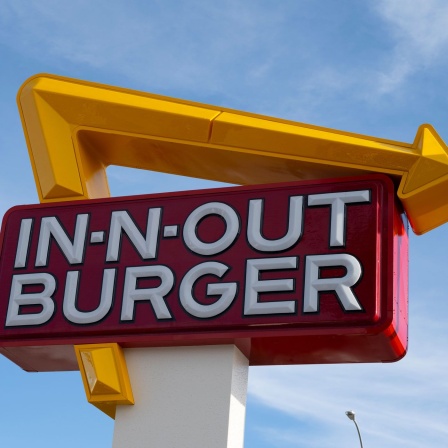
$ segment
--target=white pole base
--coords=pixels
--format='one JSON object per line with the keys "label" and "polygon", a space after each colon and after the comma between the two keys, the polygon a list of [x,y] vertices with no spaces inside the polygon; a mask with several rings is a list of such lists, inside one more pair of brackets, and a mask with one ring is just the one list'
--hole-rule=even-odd
{"label": "white pole base", "polygon": [[113,448],[242,448],[244,441],[244,428],[248,373],[248,359],[233,345],[210,346],[147,348],[124,349],[125,356],[135,401],[134,406],[117,406],[114,431]]}

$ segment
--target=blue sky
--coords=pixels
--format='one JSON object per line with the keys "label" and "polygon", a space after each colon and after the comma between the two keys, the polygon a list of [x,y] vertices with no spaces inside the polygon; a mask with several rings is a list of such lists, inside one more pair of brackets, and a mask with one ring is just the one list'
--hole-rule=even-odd
{"label": "blue sky", "polygon": [[[1,0],[0,5],[0,215],[14,205],[38,202],[15,99],[19,86],[32,74],[45,72],[171,96],[411,143],[420,124],[430,122],[448,143],[448,6],[444,0],[381,0],[360,2],[355,0],[250,0],[194,1],[182,0],[120,1]],[[343,412],[354,408],[366,447],[398,448],[443,447],[448,439],[447,320],[448,228],[446,224],[420,237],[411,235],[410,276],[410,320],[409,353],[401,362],[390,364],[287,366],[250,368],[245,447],[250,448],[359,446],[356,431]],[[0,358],[0,445],[10,447],[110,447],[114,422],[86,402],[79,372],[30,374],[22,371],[5,358]],[[208,187],[210,182],[175,178],[153,173],[113,168],[108,171],[113,195]]]}

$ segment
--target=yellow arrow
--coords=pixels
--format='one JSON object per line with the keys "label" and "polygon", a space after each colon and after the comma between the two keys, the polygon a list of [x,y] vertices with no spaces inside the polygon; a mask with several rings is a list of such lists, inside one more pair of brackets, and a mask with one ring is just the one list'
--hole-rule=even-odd
{"label": "yellow arrow", "polygon": [[447,147],[430,125],[421,125],[412,144],[398,142],[350,133],[145,93],[50,75],[37,75],[24,82],[18,94],[18,103],[40,200],[44,202],[104,197],[109,196],[105,167],[112,165],[131,167],[239,184],[251,184],[358,175],[375,172],[386,173],[396,179],[398,196],[402,202],[415,234],[423,233],[448,221],[448,200],[445,196],[448,185],[448,160]]}

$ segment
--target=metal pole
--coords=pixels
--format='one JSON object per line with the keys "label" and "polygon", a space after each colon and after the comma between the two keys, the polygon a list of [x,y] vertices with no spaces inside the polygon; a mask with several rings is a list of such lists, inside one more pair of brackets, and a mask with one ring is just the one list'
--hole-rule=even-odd
{"label": "metal pole", "polygon": [[357,423],[355,419],[355,415],[354,411],[346,411],[346,414],[349,419],[353,421],[356,427],[358,434],[361,448],[363,448],[363,445],[360,431]]}
{"label": "metal pole", "polygon": [[361,448],[363,448],[363,445],[360,431],[357,423],[356,420],[353,420],[354,423],[356,427],[358,434],[360,442],[360,444]]}

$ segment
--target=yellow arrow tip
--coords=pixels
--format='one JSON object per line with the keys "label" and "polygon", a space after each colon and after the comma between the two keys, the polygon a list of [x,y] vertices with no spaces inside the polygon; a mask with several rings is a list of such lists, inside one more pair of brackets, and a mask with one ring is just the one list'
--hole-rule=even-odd
{"label": "yellow arrow tip", "polygon": [[432,126],[426,124],[420,126],[413,146],[421,151],[421,155],[410,171],[403,185],[402,194],[407,195],[421,188],[426,188],[427,185],[447,175],[448,175],[448,148]]}
{"label": "yellow arrow tip", "polygon": [[448,191],[448,148],[431,125],[425,125],[420,126],[413,146],[420,154],[410,171],[403,177],[398,191],[398,195],[404,206],[412,227],[416,234],[422,234],[448,221],[448,203],[445,196]]}

